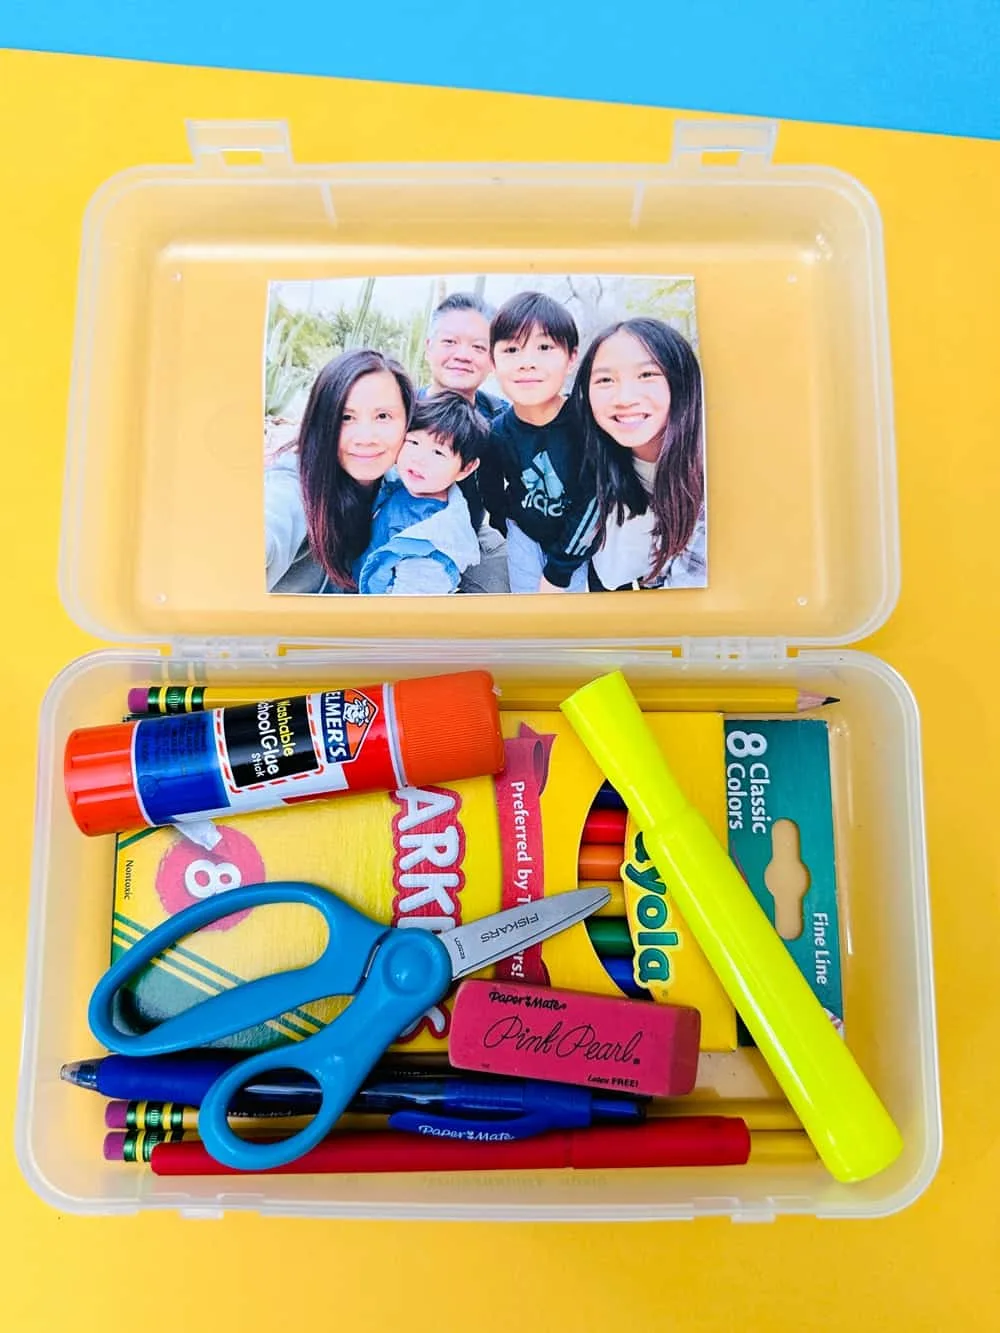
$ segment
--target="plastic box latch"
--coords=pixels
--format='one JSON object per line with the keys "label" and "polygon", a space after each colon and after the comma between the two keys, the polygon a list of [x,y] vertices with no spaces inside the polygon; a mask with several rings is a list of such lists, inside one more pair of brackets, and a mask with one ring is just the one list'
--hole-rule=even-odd
{"label": "plastic box latch", "polygon": [[235,172],[268,174],[291,168],[293,161],[288,124],[283,121],[225,121],[189,120],[186,126],[189,145],[196,167],[210,173]]}
{"label": "plastic box latch", "polygon": [[703,170],[735,171],[752,174],[771,163],[777,136],[777,122],[768,120],[721,121],[681,119],[675,123],[670,166],[680,170]]}

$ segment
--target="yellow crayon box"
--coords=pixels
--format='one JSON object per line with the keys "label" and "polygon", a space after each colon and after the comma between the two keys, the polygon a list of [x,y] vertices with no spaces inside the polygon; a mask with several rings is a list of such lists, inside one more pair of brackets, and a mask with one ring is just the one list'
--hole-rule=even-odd
{"label": "yellow crayon box", "polygon": [[[151,928],[199,899],[256,881],[297,880],[317,883],[337,893],[370,916],[397,926],[441,931],[509,906],[575,887],[583,827],[603,777],[559,711],[503,713],[507,764],[496,777],[322,801],[216,821],[221,838],[209,852],[173,827],[128,832],[117,839],[112,955],[116,959]],[[325,947],[325,929],[311,908],[283,903],[224,918],[158,957],[121,996],[120,1023],[141,1030],[247,979],[306,964]],[[716,714],[663,714],[649,718],[679,779],[722,839],[726,821],[722,718]],[[692,1005],[702,1012],[702,1047],[727,1051],[736,1045],[734,1009],[673,908],[667,946],[669,980],[660,975],[647,983],[655,999]],[[621,994],[594,949],[582,923],[494,966],[493,976],[613,996]],[[256,1050],[308,1036],[340,1012],[348,1000],[331,998],[299,1008],[226,1042]],[[445,1053],[451,1005],[446,999],[399,1039],[397,1050]],[[643,880],[632,836],[624,871],[633,942],[642,940],[640,894],[631,879]],[[653,965],[648,943],[638,945],[633,968],[639,981]]]}

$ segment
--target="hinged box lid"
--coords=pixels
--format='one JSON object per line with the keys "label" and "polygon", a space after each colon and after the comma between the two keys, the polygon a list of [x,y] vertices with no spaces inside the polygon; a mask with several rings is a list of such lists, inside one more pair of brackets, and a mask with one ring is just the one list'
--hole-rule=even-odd
{"label": "hinged box lid", "polygon": [[[84,231],[70,418],[61,569],[62,596],[70,614],[98,637],[158,642],[466,637],[643,640],[682,644],[690,656],[735,642],[740,653],[853,642],[876,630],[895,606],[899,574],[891,383],[881,227],[874,201],[856,181],[828,168],[773,163],[774,126],[767,122],[680,122],[665,164],[296,164],[281,123],[202,123],[190,125],[193,164],[132,169],[108,181],[90,203]],[[709,587],[582,596],[332,597],[268,595],[264,580],[262,359],[269,280],[451,272],[693,274],[706,404]]]}

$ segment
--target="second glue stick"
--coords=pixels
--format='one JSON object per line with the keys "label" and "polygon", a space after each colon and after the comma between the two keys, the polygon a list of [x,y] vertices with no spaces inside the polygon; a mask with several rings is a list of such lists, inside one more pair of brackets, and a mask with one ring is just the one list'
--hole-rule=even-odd
{"label": "second glue stick", "polygon": [[383,684],[325,691],[209,711],[77,730],[70,734],[65,748],[64,781],[70,808],[78,827],[87,835],[111,834],[132,828],[214,818],[351,792],[385,790],[490,775],[503,768],[504,750],[494,683],[488,672],[472,671]]}

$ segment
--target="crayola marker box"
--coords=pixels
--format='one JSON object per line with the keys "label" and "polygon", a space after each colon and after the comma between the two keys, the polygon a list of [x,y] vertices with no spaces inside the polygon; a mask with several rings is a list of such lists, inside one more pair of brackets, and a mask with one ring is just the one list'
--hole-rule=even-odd
{"label": "crayola marker box", "polygon": [[[559,711],[502,714],[506,766],[497,776],[351,797],[217,820],[220,842],[209,852],[172,827],[139,830],[118,836],[112,938],[113,960],[156,925],[197,900],[252,882],[301,879],[328,887],[377,920],[402,927],[442,931],[501,909],[575,887],[582,829],[603,777]],[[325,944],[325,929],[309,907],[282,904],[223,919],[157,958],[122,997],[120,1023],[143,1029],[244,980],[303,965],[318,956]],[[656,730],[678,778],[724,839],[726,815],[722,720],[717,714],[655,714]],[[505,960],[483,975],[610,996],[621,994],[592,947],[583,923]],[[725,1050],[735,1047],[735,1014],[675,911],[670,926],[679,939],[668,948],[674,980],[653,995],[700,1009],[704,1049]],[[234,1036],[226,1043],[256,1050],[305,1037],[339,1013],[348,1001],[331,997]],[[451,1018],[449,1000],[429,1010],[395,1048],[445,1054]]]}
{"label": "crayola marker box", "polygon": [[[834,1025],[843,1033],[844,1009],[828,726],[824,719],[784,718],[748,721],[725,720],[728,821],[728,851]],[[740,1044],[752,1040],[740,1025]]]}
{"label": "crayola marker box", "polygon": [[[688,928],[644,846],[642,835],[631,816],[627,820],[625,855],[622,869],[627,915],[634,948],[633,976],[659,1002],[698,1008],[701,1014],[702,1050],[733,1050],[737,1043],[736,1011]],[[727,817],[724,784],[713,764],[695,756],[708,728],[700,725],[705,715],[693,714],[646,714],[646,720],[657,735],[681,787],[725,846]],[[712,714],[712,743],[722,743],[723,720]]]}

